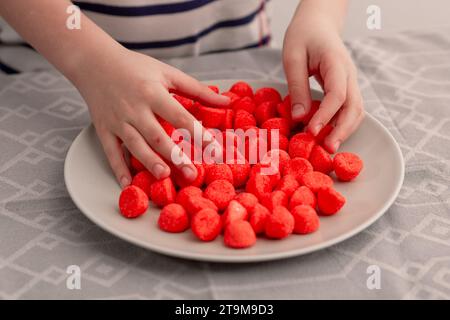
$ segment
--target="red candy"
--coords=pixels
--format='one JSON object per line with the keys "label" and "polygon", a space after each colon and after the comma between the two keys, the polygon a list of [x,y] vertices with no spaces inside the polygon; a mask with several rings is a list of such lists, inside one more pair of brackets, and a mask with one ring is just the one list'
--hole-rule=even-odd
{"label": "red candy", "polygon": [[314,194],[308,187],[302,186],[301,186],[293,193],[290,199],[289,204],[289,208],[292,209],[297,206],[300,205],[308,205],[315,209],[317,202],[316,198]]}
{"label": "red candy", "polygon": [[147,195],[150,199],[151,198],[150,189],[153,182],[157,180],[155,178],[148,170],[144,170],[139,172],[133,177],[131,184],[138,187],[144,191]]}
{"label": "red candy", "polygon": [[203,106],[200,106],[196,112],[197,112],[198,120],[202,121],[202,125],[205,127],[210,128],[217,128],[222,127],[223,124],[225,120],[225,109],[215,108]]}
{"label": "red candy", "polygon": [[127,218],[135,218],[141,215],[146,212],[149,202],[148,197],[145,192],[141,189],[135,186],[131,185],[123,189],[120,195],[119,200],[119,208],[122,215]]}
{"label": "red candy", "polygon": [[155,181],[151,186],[150,191],[152,201],[159,207],[163,207],[168,204],[175,202],[176,193],[174,185],[170,177],[168,177],[163,179]]}
{"label": "red candy", "polygon": [[192,112],[194,108],[194,101],[191,99],[178,95],[174,95],[173,97],[188,111],[192,113]]}
{"label": "red candy", "polygon": [[262,198],[261,203],[261,204],[265,206],[268,210],[273,211],[274,208],[280,206],[287,207],[288,205],[289,200],[288,196],[284,192],[280,190],[276,190],[269,194],[267,194]]}
{"label": "red candy", "polygon": [[245,110],[240,109],[235,111],[234,124],[234,129],[240,129],[251,126],[256,126],[256,121],[253,115]]}
{"label": "red candy", "polygon": [[193,197],[188,197],[186,203],[185,208],[189,214],[189,215],[193,216],[194,215],[198,212],[204,209],[211,209],[217,211],[218,211],[218,209],[216,205],[210,200],[201,196],[191,196]]}
{"label": "red candy", "polygon": [[252,115],[255,110],[256,106],[252,98],[248,97],[243,97],[235,102],[233,105],[233,110],[235,111],[239,110],[243,110],[248,112]]}
{"label": "red candy", "polygon": [[303,133],[303,132],[294,135],[291,139],[289,143],[289,154],[291,158],[299,157],[302,158],[307,159],[309,158],[313,148],[316,143],[314,137],[309,133]]}
{"label": "red candy", "polygon": [[[128,218],[136,217],[146,212],[151,198],[155,205],[162,208],[158,220],[158,225],[161,230],[174,233],[184,231],[190,227],[194,235],[202,241],[212,241],[224,230],[223,244],[231,248],[246,248],[254,245],[259,234],[274,239],[282,239],[293,233],[303,235],[317,231],[320,225],[319,215],[335,215],[345,204],[346,198],[335,190],[330,173],[334,171],[340,181],[350,181],[355,179],[363,168],[363,161],[355,154],[347,152],[337,153],[333,158],[324,142],[335,127],[327,123],[315,137],[309,131],[308,124],[320,107],[321,101],[313,100],[310,111],[301,119],[292,120],[291,100],[289,94],[283,100],[275,88],[264,87],[254,91],[247,82],[240,81],[233,84],[229,90],[220,94],[231,98],[227,107],[214,107],[183,96],[172,90],[174,99],[195,116],[222,146],[221,154],[210,144],[194,144],[181,138],[174,142],[189,156],[196,167],[198,175],[194,181],[187,181],[180,170],[170,163],[171,177],[158,180],[130,153],[130,165],[134,176],[130,186],[123,189],[119,199],[119,207],[121,214]],[[175,130],[173,125],[158,116],[157,120],[168,135],[172,136]],[[210,89],[219,95],[219,87],[210,85]],[[199,158],[194,157],[201,154],[203,163],[198,163]],[[180,188],[178,195],[175,188]]]}
{"label": "red candy", "polygon": [[328,174],[333,171],[333,160],[330,155],[324,148],[319,145],[315,145],[312,150],[310,155],[309,160],[315,171],[318,171],[323,173]]}
{"label": "red candy", "polygon": [[292,175],[296,178],[299,183],[302,183],[302,178],[305,173],[314,171],[313,170],[313,168],[309,161],[303,158],[292,158],[287,164],[284,168],[283,172],[283,176],[286,175]]}
{"label": "red candy", "polygon": [[253,96],[253,90],[251,86],[247,83],[243,81],[239,81],[232,85],[232,86],[229,91],[232,92],[241,97],[248,97],[252,98]]}
{"label": "red candy", "polygon": [[203,165],[201,164],[194,164],[197,170],[197,174],[196,178],[192,181],[193,180],[187,180],[183,174],[180,170],[174,170],[174,179],[176,184],[181,188],[183,188],[189,186],[201,187],[203,184],[205,177],[205,169]]}
{"label": "red candy", "polygon": [[217,206],[219,210],[225,209],[233,198],[235,197],[236,193],[233,185],[229,181],[225,180],[215,180],[207,186],[204,192],[204,196],[212,201]]}
{"label": "red candy", "polygon": [[265,226],[265,233],[269,238],[278,239],[282,239],[288,236],[293,232],[295,224],[294,218],[292,215],[285,207],[280,206],[275,208],[274,207],[272,214],[268,216]]}
{"label": "red candy", "polygon": [[283,118],[287,120],[291,127],[293,125],[292,114],[292,110],[290,97],[288,94],[281,103],[278,103],[277,108],[278,114]]}
{"label": "red candy", "polygon": [[[274,148],[281,150],[287,151],[288,149],[289,143],[289,139],[285,136],[281,134],[278,135],[278,148],[276,148],[275,143],[276,142],[272,143],[272,141],[273,137],[271,133],[268,137],[268,148],[270,149]],[[276,141],[275,139],[274,141]]]}
{"label": "red candy", "polygon": [[211,241],[215,239],[220,233],[222,228],[221,216],[216,211],[212,209],[207,208],[197,212],[192,218],[191,224],[191,228],[195,236],[202,241]]}
{"label": "red candy", "polygon": [[189,217],[185,210],[181,205],[174,203],[165,206],[161,211],[158,220],[158,224],[160,228],[164,231],[174,233],[182,232],[189,228]]}
{"label": "red candy", "polygon": [[231,169],[227,164],[223,163],[224,164],[216,164],[208,165],[206,166],[205,175],[205,183],[208,185],[212,183],[213,181],[218,180],[226,180],[232,183],[233,183],[233,173]]}
{"label": "red candy", "polygon": [[270,134],[271,130],[273,130],[278,129],[280,135],[288,136],[290,133],[290,127],[289,123],[286,119],[280,118],[272,118],[267,120],[262,124],[261,128],[264,129],[268,130],[268,137]]}
{"label": "red candy", "polygon": [[363,167],[363,161],[355,154],[348,152],[343,152],[335,155],[333,162],[334,170],[339,180],[344,181],[350,181],[358,176]]}
{"label": "red candy", "polygon": [[278,167],[276,167],[276,163],[271,164],[271,163],[267,164],[263,163],[258,163],[251,168],[250,173],[250,177],[252,177],[255,175],[264,175],[269,177],[270,179],[270,185],[273,189],[277,184],[280,179],[281,179],[281,175],[279,171]]}
{"label": "red candy", "polygon": [[231,170],[233,178],[233,184],[235,188],[238,188],[242,186],[247,182],[251,167],[249,163],[247,162],[243,164],[236,163],[232,164],[228,164],[228,165]]}
{"label": "red candy", "polygon": [[319,228],[320,222],[319,218],[315,210],[311,206],[305,205],[301,205],[294,207],[291,211],[291,213],[294,218],[295,224],[294,229],[294,233],[299,234],[306,234],[314,232]]}
{"label": "red candy", "polygon": [[226,226],[230,223],[237,220],[247,220],[248,216],[248,212],[245,207],[235,200],[231,200],[228,205],[223,215],[222,216],[222,221],[224,226]]}
{"label": "red candy", "polygon": [[276,190],[280,190],[284,192],[287,196],[287,197],[291,197],[291,196],[299,187],[300,186],[295,176],[291,175],[284,175],[278,183],[276,187]]}
{"label": "red candy", "polygon": [[257,90],[254,94],[254,99],[256,104],[258,105],[264,102],[270,101],[276,103],[276,104],[280,102],[281,102],[281,97],[279,93],[276,89],[267,87],[263,88],[261,88]]}
{"label": "red candy", "polygon": [[233,109],[234,111],[241,110],[247,111],[248,113],[253,114],[256,108],[256,107],[255,103],[251,97],[246,97],[248,96],[244,97],[243,97],[237,100],[233,103]]}
{"label": "red candy", "polygon": [[261,204],[257,203],[251,212],[251,213],[249,221],[253,229],[256,234],[260,234],[264,232],[265,228],[266,222],[270,214],[271,214],[269,210]]}
{"label": "red candy", "polygon": [[258,174],[254,174],[256,175],[251,176],[248,181],[246,187],[246,192],[248,192],[254,194],[258,199],[262,199],[262,197],[266,194],[271,192],[273,187],[272,182],[270,176]]}
{"label": "red candy", "polygon": [[273,118],[275,118],[277,113],[277,104],[271,101],[267,101],[262,103],[258,105],[257,106],[255,110],[255,117],[258,125],[262,125],[266,120]]}
{"label": "red candy", "polygon": [[221,127],[222,130],[232,129],[234,124],[234,111],[231,109],[225,109],[225,114],[223,123]]}
{"label": "red candy", "polygon": [[228,108],[232,108],[234,103],[240,99],[240,96],[232,92],[229,91],[225,92],[224,92],[221,94],[230,98],[230,105],[229,103]]}
{"label": "red candy", "polygon": [[214,92],[218,94],[219,92],[219,88],[217,86],[213,85],[208,85],[208,88],[212,90]]}
{"label": "red candy", "polygon": [[248,212],[250,212],[254,209],[258,202],[258,200],[256,196],[254,194],[246,192],[243,192],[236,195],[235,200],[239,202],[240,204],[246,208]]}
{"label": "red candy", "polygon": [[319,190],[317,196],[317,200],[319,211],[324,215],[332,215],[338,212],[342,208],[346,201],[344,196],[335,190],[331,188],[325,189]]}
{"label": "red candy", "polygon": [[249,222],[240,220],[234,221],[226,226],[224,236],[224,242],[228,247],[235,248],[245,248],[253,246],[256,242],[256,236]]}
{"label": "red candy", "polygon": [[332,188],[333,184],[333,180],[327,175],[320,172],[312,171],[314,172],[309,172],[304,174],[302,178],[302,182],[304,186],[308,187],[311,191],[316,192],[317,192],[322,189]]}
{"label": "red candy", "polygon": [[326,124],[317,135],[315,138],[316,142],[316,143],[321,145],[323,144],[325,139],[331,132],[334,128],[332,125],[328,124]]}
{"label": "red candy", "polygon": [[197,196],[202,197],[203,193],[203,192],[200,188],[193,186],[189,186],[182,188],[178,193],[176,197],[175,202],[186,208],[189,198],[195,197]]}
{"label": "red candy", "polygon": [[175,131],[175,127],[170,123],[164,119],[158,116],[157,115],[157,120],[163,129],[169,137],[172,137],[173,132]]}
{"label": "red candy", "polygon": [[136,172],[143,171],[141,170],[146,170],[145,166],[135,157],[131,154],[130,155],[130,165],[132,169]]}
{"label": "red candy", "polygon": [[280,174],[281,173],[283,173],[288,164],[291,159],[288,153],[284,150],[277,149],[273,149],[269,151],[268,151],[261,161],[262,164],[269,164],[274,165],[278,164]]}

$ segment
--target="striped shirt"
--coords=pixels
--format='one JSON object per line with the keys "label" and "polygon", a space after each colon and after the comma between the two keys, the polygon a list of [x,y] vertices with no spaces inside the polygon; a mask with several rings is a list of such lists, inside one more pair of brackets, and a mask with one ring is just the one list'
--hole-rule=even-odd
{"label": "striped shirt", "polygon": [[[124,0],[84,0],[82,1],[71,1],[76,5],[91,19],[111,36],[125,47],[159,58],[179,57],[226,51],[241,50],[270,44],[270,31],[267,11],[270,4],[269,0]],[[45,68],[46,64],[41,57],[32,57],[38,54],[23,43],[15,32],[0,20],[0,67],[4,72],[27,71]]]}

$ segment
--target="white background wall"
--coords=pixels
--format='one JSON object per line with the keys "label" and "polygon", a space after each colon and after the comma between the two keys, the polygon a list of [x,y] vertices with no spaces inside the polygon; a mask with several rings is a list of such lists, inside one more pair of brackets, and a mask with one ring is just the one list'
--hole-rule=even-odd
{"label": "white background wall", "polygon": [[[349,0],[349,8],[345,27],[343,37],[347,39],[375,34],[388,34],[399,30],[412,29],[420,29],[446,25],[450,25],[450,0]],[[282,43],[283,35],[296,6],[300,0],[271,0],[273,9],[272,20],[272,26],[275,42],[279,47]],[[381,8],[382,30],[367,30],[366,23],[367,16],[366,12],[367,6],[372,5],[377,5]]]}

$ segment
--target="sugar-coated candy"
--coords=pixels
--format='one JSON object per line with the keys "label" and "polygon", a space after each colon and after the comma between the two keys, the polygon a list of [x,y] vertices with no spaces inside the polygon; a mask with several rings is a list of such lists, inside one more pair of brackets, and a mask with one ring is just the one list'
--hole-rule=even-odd
{"label": "sugar-coated candy", "polygon": [[148,197],[144,191],[136,186],[130,185],[122,190],[119,199],[119,208],[122,215],[127,218],[135,218],[145,213],[148,207],[149,202]]}
{"label": "sugar-coated candy", "polygon": [[345,197],[337,191],[332,188],[322,189],[318,191],[317,198],[317,202],[320,213],[324,215],[332,215],[338,212],[344,205],[346,201]]}
{"label": "sugar-coated candy", "polygon": [[224,238],[224,242],[226,246],[233,248],[240,249],[249,247],[253,246],[256,242],[256,235],[249,222],[241,220],[237,220],[232,222],[225,226]]}
{"label": "sugar-coated candy", "polygon": [[151,191],[150,191],[152,183],[157,180],[155,178],[148,170],[144,170],[139,172],[133,177],[131,184],[138,187],[144,191],[147,195],[150,199],[151,197]]}
{"label": "sugar-coated candy", "polygon": [[294,229],[294,233],[299,234],[306,234],[314,232],[319,228],[320,222],[319,218],[315,210],[311,206],[305,205],[301,205],[294,207],[291,211],[291,213],[294,218],[295,224]]}
{"label": "sugar-coated candy", "polygon": [[221,217],[214,209],[207,208],[197,212],[192,218],[191,223],[191,227],[192,231],[196,237],[202,241],[211,241],[215,239],[220,233],[222,228],[222,224]]}
{"label": "sugar-coated candy", "polygon": [[304,186],[300,186],[292,195],[289,202],[289,208],[292,209],[297,206],[300,205],[308,205],[312,207],[312,208],[316,208],[317,202],[316,196],[314,194],[308,187]]}
{"label": "sugar-coated candy", "polygon": [[212,201],[217,206],[219,210],[224,210],[235,196],[236,194],[234,187],[229,181],[225,180],[215,180],[207,186],[204,192],[204,196]]}
{"label": "sugar-coated candy", "polygon": [[160,213],[158,220],[158,224],[160,228],[164,231],[174,233],[182,232],[189,228],[189,217],[187,213],[184,208],[180,205],[176,203],[172,203],[163,207]]}
{"label": "sugar-coated candy", "polygon": [[335,173],[339,180],[344,181],[350,181],[357,177],[361,171],[363,167],[363,161],[356,154],[348,152],[342,152],[336,154],[333,160],[333,165]]}
{"label": "sugar-coated candy", "polygon": [[150,191],[151,196],[151,200],[159,207],[163,207],[168,204],[175,202],[176,192],[174,185],[171,178],[168,177],[163,179],[155,181],[151,186]]}
{"label": "sugar-coated candy", "polygon": [[282,239],[288,236],[293,232],[295,224],[294,218],[292,215],[285,207],[280,206],[274,208],[272,214],[269,215],[265,225],[265,233],[267,237],[274,239]]}

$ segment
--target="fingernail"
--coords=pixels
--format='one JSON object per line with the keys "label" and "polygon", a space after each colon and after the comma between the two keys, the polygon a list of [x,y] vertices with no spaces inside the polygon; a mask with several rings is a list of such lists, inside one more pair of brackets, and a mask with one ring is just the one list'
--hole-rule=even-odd
{"label": "fingernail", "polygon": [[298,119],[302,117],[306,114],[306,109],[304,105],[302,104],[294,104],[292,107],[292,116],[294,119]]}
{"label": "fingernail", "polygon": [[160,179],[165,177],[165,172],[167,171],[165,167],[161,164],[157,163],[158,164],[153,165],[152,170],[152,172],[156,179]]}
{"label": "fingernail", "polygon": [[130,181],[128,177],[124,176],[122,177],[121,177],[119,182],[122,189],[126,187],[130,184]]}
{"label": "fingernail", "polygon": [[192,168],[188,166],[183,166],[181,170],[185,178],[189,180],[190,181],[194,180],[197,176],[197,174]]}
{"label": "fingernail", "polygon": [[342,141],[338,140],[334,142],[333,145],[333,151],[335,152],[339,149],[341,142]]}
{"label": "fingernail", "polygon": [[323,125],[324,124],[320,123],[316,125],[315,125],[312,129],[311,133],[315,136],[317,136],[323,127]]}

